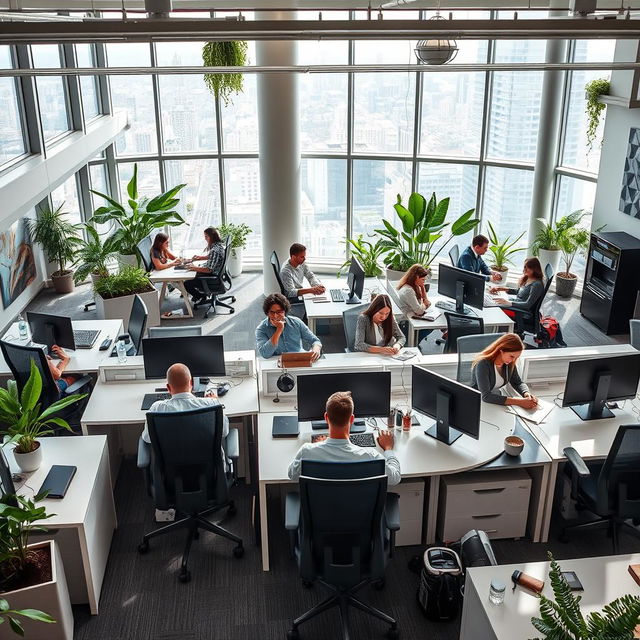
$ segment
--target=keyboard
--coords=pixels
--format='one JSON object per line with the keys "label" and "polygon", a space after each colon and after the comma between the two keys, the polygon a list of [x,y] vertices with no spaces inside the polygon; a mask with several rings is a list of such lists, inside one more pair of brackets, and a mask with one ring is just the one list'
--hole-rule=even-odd
{"label": "keyboard", "polygon": [[374,435],[372,432],[365,432],[367,433],[351,434],[349,437],[351,443],[357,446],[366,447],[375,447],[376,443]]}
{"label": "keyboard", "polygon": [[100,330],[73,330],[73,335],[76,348],[91,348],[100,334]]}
{"label": "keyboard", "polygon": [[[459,313],[456,309],[456,304],[453,302],[441,301],[437,301],[435,304],[436,307],[445,311],[453,312],[454,313]],[[465,305],[463,312],[464,315],[476,315],[475,312]]]}
{"label": "keyboard", "polygon": [[484,307],[493,307],[498,306],[495,301],[493,296],[489,295],[490,294],[485,294],[483,304]]}
{"label": "keyboard", "polygon": [[[142,403],[141,410],[147,410],[151,407],[154,402],[162,400],[166,400],[170,398],[170,394],[167,392],[161,392],[157,393],[149,393],[145,394]],[[204,397],[204,392],[202,391],[192,393],[197,397]]]}
{"label": "keyboard", "polygon": [[330,289],[330,293],[332,301],[335,302],[344,302],[344,298],[343,293],[341,289]]}

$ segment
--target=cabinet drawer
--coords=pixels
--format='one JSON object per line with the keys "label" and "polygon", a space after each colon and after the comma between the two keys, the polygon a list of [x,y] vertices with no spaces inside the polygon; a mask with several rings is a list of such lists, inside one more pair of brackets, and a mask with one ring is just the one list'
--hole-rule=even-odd
{"label": "cabinet drawer", "polygon": [[444,541],[451,541],[458,540],[471,529],[477,529],[485,531],[489,538],[496,539],[525,537],[528,511],[513,513],[497,513],[478,516],[464,516],[442,519],[438,531],[438,537]]}
{"label": "cabinet drawer", "polygon": [[471,488],[464,491],[447,491],[445,498],[445,511],[447,517],[472,516],[486,515],[498,513],[511,513],[518,512],[528,509],[531,485],[530,478],[528,482],[520,483],[516,486],[512,485],[506,487],[476,488]]}

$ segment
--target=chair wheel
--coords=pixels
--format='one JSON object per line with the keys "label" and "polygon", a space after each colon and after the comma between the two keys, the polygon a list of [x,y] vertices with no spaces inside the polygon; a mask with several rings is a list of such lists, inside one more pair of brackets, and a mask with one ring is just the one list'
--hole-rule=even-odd
{"label": "chair wheel", "polygon": [[191,574],[189,570],[184,569],[182,570],[181,570],[178,576],[180,582],[183,583],[188,583],[191,579]]}
{"label": "chair wheel", "polygon": [[244,548],[242,544],[240,544],[233,548],[233,554],[235,558],[242,558],[244,555]]}
{"label": "chair wheel", "polygon": [[372,584],[373,588],[378,591],[384,589],[386,583],[384,578],[379,578],[381,579],[375,580]]}
{"label": "chair wheel", "polygon": [[387,638],[391,640],[397,640],[399,637],[399,631],[397,627],[393,627],[388,630],[387,634]]}
{"label": "chair wheel", "polygon": [[297,628],[293,628],[287,632],[287,640],[299,640],[300,636],[299,632],[298,632]]}
{"label": "chair wheel", "polygon": [[235,516],[237,513],[237,506],[236,508],[235,504],[231,503],[228,508],[227,511],[227,515],[231,517]]}
{"label": "chair wheel", "polygon": [[230,314],[235,312],[235,309],[230,309]]}
{"label": "chair wheel", "polygon": [[137,549],[140,554],[144,554],[148,552],[149,548],[149,544],[148,541],[143,541],[143,542],[139,544]]}

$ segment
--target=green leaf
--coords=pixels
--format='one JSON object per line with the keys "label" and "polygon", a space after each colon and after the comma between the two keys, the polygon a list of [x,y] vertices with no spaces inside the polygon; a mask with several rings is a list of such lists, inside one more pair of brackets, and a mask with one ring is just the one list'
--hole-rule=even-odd
{"label": "green leaf", "polygon": [[33,358],[30,362],[30,375],[22,390],[20,401],[23,410],[29,411],[35,407],[40,397],[42,390],[42,380],[40,372],[35,364]]}
{"label": "green leaf", "polygon": [[441,200],[436,206],[434,214],[430,220],[429,225],[431,227],[441,225],[445,221],[449,206],[450,200],[449,196]]}
{"label": "green leaf", "polygon": [[421,194],[417,193],[412,193],[409,198],[408,204],[408,208],[412,215],[414,219],[416,226],[423,220],[426,210],[426,200]]}
{"label": "green leaf", "polygon": [[43,420],[67,407],[68,406],[77,402],[86,397],[87,394],[73,394],[73,395],[64,397],[58,400],[45,409],[40,415],[40,420]]}
{"label": "green leaf", "polygon": [[22,625],[18,620],[14,618],[9,616],[8,618],[10,626],[13,632],[17,635],[24,637],[25,633],[24,634],[24,629]]}
{"label": "green leaf", "polygon": [[[134,200],[138,198],[137,177],[138,171],[138,167],[137,163],[134,163],[133,174],[127,186],[127,192],[130,198]],[[132,209],[135,208],[135,202],[133,206],[132,204]],[[131,203],[131,199],[129,202]]]}
{"label": "green leaf", "polygon": [[90,192],[108,201],[114,209],[123,214],[125,213],[125,211],[121,204],[107,195],[94,190],[90,190]]}
{"label": "green leaf", "polygon": [[467,231],[460,232],[460,229],[467,227],[467,223],[472,223],[471,229],[478,225],[480,221],[478,218],[472,220],[471,217],[475,212],[475,209],[470,209],[453,222],[451,226],[451,231],[453,235],[461,235]]}
{"label": "green leaf", "polygon": [[173,199],[177,193],[183,189],[187,184],[181,184],[176,186],[164,193],[154,198],[147,203],[146,208],[147,212],[152,212],[161,210],[167,206],[167,202]]}
{"label": "green leaf", "polygon": [[408,210],[401,204],[395,204],[394,208],[403,225],[403,230],[407,233],[411,234],[415,227],[415,221],[412,213]]}
{"label": "green leaf", "polygon": [[399,235],[399,231],[394,228],[390,223],[390,222],[385,219],[381,219],[385,227],[392,237],[396,237]]}
{"label": "green leaf", "polygon": [[35,609],[22,609],[18,612],[22,615],[32,620],[50,624],[57,622],[50,615],[42,611]]}

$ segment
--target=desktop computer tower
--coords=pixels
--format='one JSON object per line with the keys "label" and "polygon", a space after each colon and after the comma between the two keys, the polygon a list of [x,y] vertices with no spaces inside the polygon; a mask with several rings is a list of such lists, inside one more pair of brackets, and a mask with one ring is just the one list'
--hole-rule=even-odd
{"label": "desktop computer tower", "polygon": [[624,232],[600,232],[591,236],[580,309],[580,313],[607,334],[625,334],[629,332],[629,321],[634,315],[634,307],[640,286],[640,240]]}

